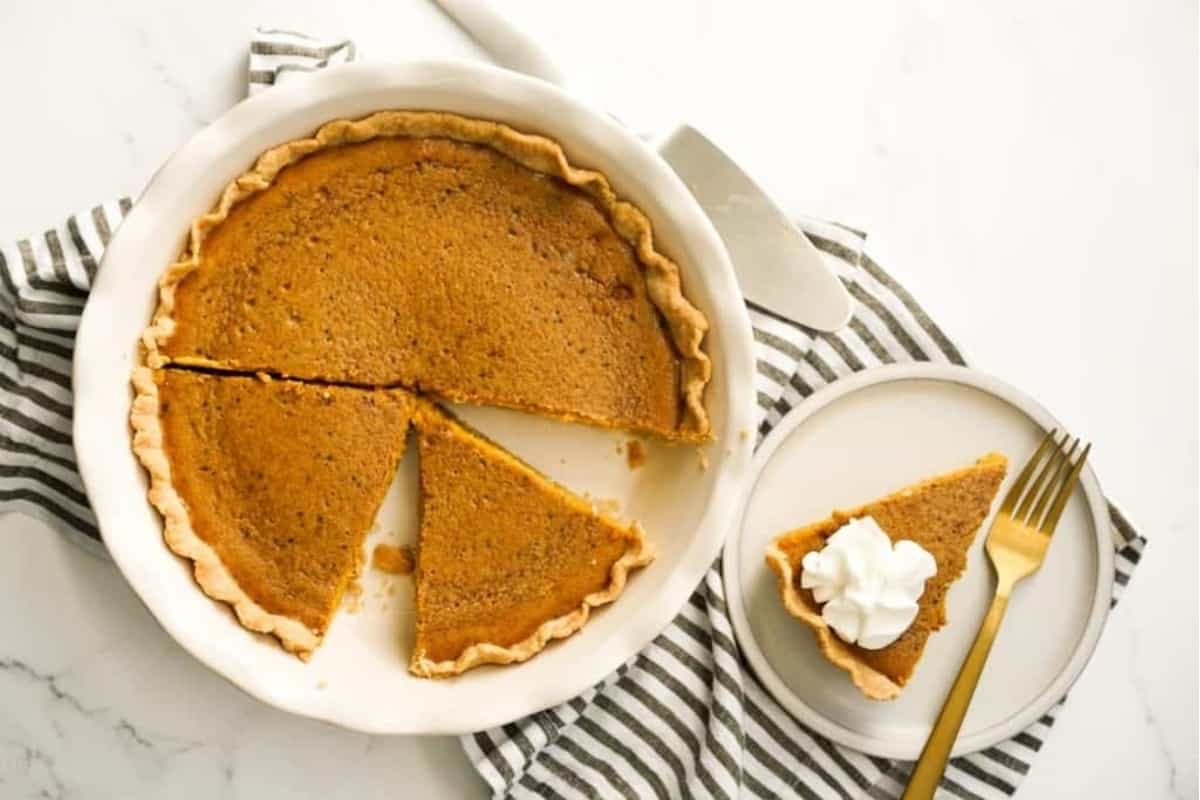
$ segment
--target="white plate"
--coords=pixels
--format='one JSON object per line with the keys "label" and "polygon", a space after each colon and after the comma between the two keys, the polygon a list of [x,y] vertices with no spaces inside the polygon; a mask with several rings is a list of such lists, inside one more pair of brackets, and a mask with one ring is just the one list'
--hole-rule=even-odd
{"label": "white plate", "polygon": [[[896,701],[880,702],[865,699],[842,672],[822,658],[811,631],[786,613],[779,599],[775,576],[763,563],[767,543],[779,533],[825,516],[834,508],[855,506],[927,476],[963,466],[992,449],[1009,456],[1009,474],[999,493],[1001,498],[1049,428],[1061,426],[1037,403],[1008,385],[965,368],[925,363],[876,368],[841,380],[811,397],[791,412],[760,446],[738,529],[725,548],[724,575],[737,638],[755,673],[780,703],[805,724],[833,740],[871,755],[911,760],[918,756],[990,601],[995,579],[982,547],[992,519],[986,520],[970,551],[966,573],[948,592],[948,625],[931,637],[913,678]],[[1089,465],[1065,510],[1042,569],[1017,587],[953,753],[960,754],[984,749],[1025,729],[1062,697],[1091,655],[1109,610],[1113,576],[1113,547],[1104,498]]]}
{"label": "white plate", "polygon": [[[249,693],[279,708],[364,731],[382,733],[456,733],[497,725],[568,699],[599,681],[647,644],[671,620],[717,554],[737,507],[752,453],[738,432],[752,427],[753,349],[750,326],[727,255],[715,231],[685,187],[653,151],[607,115],[588,109],[551,85],[483,65],[421,63],[402,65],[355,65],[323,71],[240,104],[192,138],[157,174],[116,234],[107,251],[81,323],[75,361],[75,440],[81,471],[108,549],[131,585],[166,630],[193,655]],[[270,146],[307,135],[325,121],[391,108],[437,109],[500,120],[559,139],[574,163],[604,170],[619,193],[644,208],[655,225],[656,241],[679,262],[688,296],[706,313],[713,327],[707,343],[716,368],[707,399],[718,441],[706,449],[710,467],[702,473],[694,447],[650,447],[648,466],[631,473],[616,451],[620,435],[492,410],[467,413],[484,431],[568,486],[619,502],[621,515],[643,521],[659,551],[657,562],[633,578],[620,601],[596,614],[582,632],[519,667],[479,669],[454,680],[417,680],[405,672],[411,632],[411,582],[403,580],[388,598],[377,575],[367,574],[363,609],[338,615],[324,644],[307,665],[235,624],[225,606],[212,602],[195,587],[186,564],[162,545],[160,519],[145,501],[146,480],[130,451],[128,416],[135,341],[153,309],[155,281],[177,254],[190,219],[210,209],[223,186]],[[415,456],[410,454],[380,515],[377,537],[401,541],[415,539]]]}

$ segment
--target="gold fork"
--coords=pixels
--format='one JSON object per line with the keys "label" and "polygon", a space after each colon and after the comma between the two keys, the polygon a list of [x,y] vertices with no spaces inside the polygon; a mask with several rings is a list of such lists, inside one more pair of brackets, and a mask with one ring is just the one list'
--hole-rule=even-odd
{"label": "gold fork", "polygon": [[1006,610],[1012,589],[1017,582],[1038,570],[1042,563],[1053,532],[1061,516],[1092,446],[1085,446],[1079,456],[1071,461],[1081,441],[1076,437],[1067,447],[1070,436],[1065,434],[1059,443],[1056,429],[1050,431],[1025,466],[1006,496],[986,540],[986,549],[997,576],[997,585],[992,603],[910,777],[909,784],[901,800],[922,800],[932,798],[943,774],[951,751]]}

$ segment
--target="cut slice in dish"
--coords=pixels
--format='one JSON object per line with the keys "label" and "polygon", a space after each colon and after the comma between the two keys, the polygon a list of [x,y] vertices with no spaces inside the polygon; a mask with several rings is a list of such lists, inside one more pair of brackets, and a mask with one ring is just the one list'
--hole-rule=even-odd
{"label": "cut slice in dish", "polygon": [[448,677],[482,664],[504,664],[523,661],[538,653],[552,640],[570,635],[584,625],[592,608],[612,601],[623,591],[630,570],[649,564],[653,556],[639,525],[624,526],[597,513],[588,502],[572,494],[463,425],[431,403],[420,401],[415,419],[419,443],[422,508],[416,578],[416,639],[409,671],[424,677]]}
{"label": "cut slice in dish", "polygon": [[252,631],[274,634],[287,649],[306,659],[319,644],[346,589],[361,567],[364,539],[401,459],[414,401],[405,391],[314,386],[252,377],[218,376],[180,370],[139,368],[133,376],[137,394],[131,416],[135,452],[150,475],[149,499],[164,517],[164,538],[173,551],[193,561],[196,581],[209,596],[232,605],[241,624]]}
{"label": "cut slice in dish", "polygon": [[[834,511],[830,517],[781,535],[768,548],[765,561],[778,577],[782,601],[789,612],[814,630],[820,650],[832,663],[846,670],[859,690],[872,699],[893,699],[913,675],[929,636],[946,624],[946,597],[949,587],[965,570],[967,553],[1006,474],[1007,458],[992,452],[970,466],[934,477],[857,508]],[[869,650],[845,642],[834,633],[821,617],[821,608],[810,591],[801,587],[802,560],[807,553],[824,548],[825,541],[848,521],[865,516],[872,517],[893,542],[905,539],[916,542],[934,557],[938,572],[926,582],[914,623],[896,641],[878,650]]]}
{"label": "cut slice in dish", "polygon": [[285,144],[263,154],[253,169],[228,186],[216,210],[194,221],[187,253],[160,278],[160,305],[143,339],[148,367],[172,363],[354,385],[403,386],[459,402],[507,407],[606,427],[642,431],[670,439],[705,440],[711,426],[702,400],[711,365],[700,345],[709,323],[683,295],[677,265],[655,249],[648,220],[637,208],[617,198],[603,174],[571,166],[558,143],[493,122],[434,112],[395,111],[325,125],[310,138]]}

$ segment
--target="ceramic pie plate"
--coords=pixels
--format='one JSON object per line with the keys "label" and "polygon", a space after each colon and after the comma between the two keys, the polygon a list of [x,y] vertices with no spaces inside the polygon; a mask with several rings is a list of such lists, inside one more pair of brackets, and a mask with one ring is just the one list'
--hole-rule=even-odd
{"label": "ceramic pie plate", "polygon": [[[970,551],[967,570],[948,592],[948,625],[931,637],[915,674],[898,699],[884,703],[863,698],[844,672],[823,659],[811,630],[787,614],[779,598],[775,576],[764,563],[764,550],[775,535],[826,516],[835,508],[853,507],[928,476],[969,464],[992,449],[1009,456],[1009,473],[997,496],[1001,499],[1048,429],[1063,427],[1035,401],[1008,385],[968,369],[946,365],[916,364],[881,367],[841,380],[799,404],[769,435],[758,451],[741,513],[724,551],[724,577],[736,635],[749,664],[769,692],[800,721],[829,739],[875,756],[916,760],[991,600],[995,579],[982,546],[993,517],[987,518]],[[1027,728],[1063,697],[1090,657],[1107,616],[1112,587],[1114,550],[1106,502],[1089,465],[1067,505],[1041,571],[1018,584],[955,748],[955,755],[987,748]]]}
{"label": "ceramic pie plate", "polygon": [[[733,519],[751,460],[750,441],[739,433],[752,427],[753,355],[751,329],[727,254],[712,226],[680,180],[652,150],[607,115],[590,109],[549,84],[481,64],[418,63],[399,65],[351,65],[321,72],[245,101],[197,134],[158,172],[112,239],[81,322],[75,360],[75,440],[81,472],[107,548],[133,589],[169,634],[194,656],[253,696],[284,710],[376,734],[459,733],[502,724],[573,697],[601,680],[647,644],[674,616],[716,556]],[[482,667],[452,680],[414,679],[406,670],[413,627],[411,579],[384,576],[366,568],[358,609],[342,609],[321,647],[307,664],[236,624],[228,608],[207,598],[193,583],[189,564],[173,555],[162,542],[160,516],[146,503],[146,477],[131,452],[128,420],[137,336],[153,311],[158,274],[178,255],[190,220],[210,209],[225,184],[248,168],[260,153],[279,143],[306,136],[329,119],[357,118],[382,109],[441,110],[507,122],[518,129],[543,133],[561,142],[573,163],[603,170],[619,194],[642,207],[652,221],[657,245],[679,263],[687,295],[707,316],[712,327],[707,341],[715,375],[706,395],[717,441],[704,449],[709,467],[702,471],[697,448],[648,444],[646,465],[632,472],[618,450],[630,437],[498,410],[464,409],[467,420],[551,477],[643,523],[658,551],[656,562],[633,578],[617,602],[595,614],[582,631],[517,667]],[[416,536],[416,459],[412,443],[367,542],[414,543]]]}

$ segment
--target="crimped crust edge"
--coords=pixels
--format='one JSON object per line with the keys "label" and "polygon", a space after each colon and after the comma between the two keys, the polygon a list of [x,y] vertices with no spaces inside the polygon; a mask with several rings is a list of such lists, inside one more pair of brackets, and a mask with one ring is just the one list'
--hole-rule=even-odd
{"label": "crimped crust edge", "polygon": [[572,166],[558,142],[538,135],[522,133],[500,123],[436,111],[381,111],[358,120],[335,120],[321,126],[312,137],[282,144],[263,153],[251,169],[227,185],[214,209],[193,221],[185,250],[179,260],[169,266],[159,279],[159,303],[151,322],[141,336],[146,366],[161,367],[172,360],[162,351],[177,325],[173,317],[176,290],[181,281],[199,266],[202,246],[207,234],[227,217],[233,207],[243,200],[268,188],[282,169],[324,148],[357,143],[385,136],[435,137],[487,146],[529,169],[554,176],[585,193],[601,206],[617,233],[634,249],[644,269],[648,295],[668,325],[673,342],[681,357],[680,396],[683,412],[678,430],[684,439],[709,439],[710,421],[703,402],[704,391],[711,378],[711,361],[700,345],[709,327],[706,317],[682,295],[678,266],[655,249],[650,221],[637,207],[618,198],[602,173]]}
{"label": "crimped crust edge", "polygon": [[506,647],[490,643],[473,644],[453,660],[435,661],[426,657],[422,651],[414,651],[409,671],[421,677],[442,678],[458,675],[474,667],[486,664],[507,664],[523,662],[540,652],[550,641],[567,637],[582,628],[589,618],[591,609],[612,602],[623,592],[630,572],[647,565],[654,559],[654,553],[639,523],[633,523],[629,529],[637,535],[634,544],[611,566],[609,582],[605,588],[586,596],[578,609],[544,622],[526,639]]}
{"label": "crimped crust edge", "polygon": [[892,700],[900,694],[902,687],[883,674],[855,658],[834,635],[822,617],[811,610],[803,601],[794,584],[794,570],[785,552],[773,542],[766,551],[766,562],[778,577],[779,590],[786,610],[813,630],[820,650],[829,661],[848,672],[853,683],[869,698],[877,700]]}
{"label": "crimped crust edge", "polygon": [[203,541],[192,527],[185,503],[174,487],[168,458],[163,445],[163,429],[159,413],[159,388],[154,379],[154,370],[141,365],[133,371],[132,381],[137,394],[131,408],[130,422],[134,432],[132,449],[150,477],[149,500],[163,517],[163,539],[172,552],[192,561],[195,580],[207,596],[231,605],[242,626],[252,631],[274,635],[286,650],[306,661],[321,642],[322,636],[295,618],[269,613],[245,593],[210,545]]}

